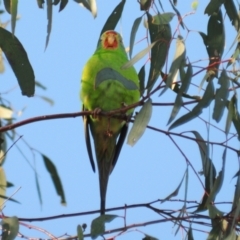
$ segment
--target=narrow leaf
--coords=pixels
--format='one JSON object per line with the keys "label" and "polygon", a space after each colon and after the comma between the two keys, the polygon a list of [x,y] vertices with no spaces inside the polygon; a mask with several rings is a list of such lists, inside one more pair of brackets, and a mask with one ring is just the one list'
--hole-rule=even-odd
{"label": "narrow leaf", "polygon": [[0,105],[0,120],[1,118],[4,119],[11,119],[13,114],[13,110]]}
{"label": "narrow leaf", "polygon": [[214,89],[212,81],[209,81],[207,88],[202,98],[198,103],[193,109],[191,112],[189,112],[178,119],[169,127],[169,130],[174,128],[187,122],[197,117],[202,113],[202,109],[208,107],[213,99],[214,95]]}
{"label": "narrow leaf", "polygon": [[4,0],[4,5],[6,10],[10,15],[11,13],[11,0]]}
{"label": "narrow leaf", "polygon": [[132,27],[131,32],[130,39],[130,43],[129,47],[130,47],[129,55],[130,59],[132,57],[132,53],[135,40],[136,33],[138,29],[142,19],[142,16],[136,19],[135,20]]}
{"label": "narrow leaf", "polygon": [[2,49],[0,47],[0,73],[3,73],[5,70],[4,64],[3,53]]}
{"label": "narrow leaf", "polygon": [[193,234],[191,226],[190,227],[187,234],[187,240],[194,240]]}
{"label": "narrow leaf", "polygon": [[175,15],[175,14],[171,12],[167,12],[167,13],[158,14],[154,16],[153,15],[152,23],[155,24],[159,25],[163,24],[167,24],[170,23],[170,22],[173,18]]}
{"label": "narrow leaf", "polygon": [[141,240],[159,240],[159,239],[146,234],[145,233],[145,237]]}
{"label": "narrow leaf", "polygon": [[37,173],[38,172],[34,171],[35,175],[35,180],[37,191],[40,204],[41,206],[43,202],[42,199],[41,191],[39,182]]}
{"label": "narrow leaf", "polygon": [[61,0],[60,7],[59,8],[59,12],[63,10],[66,6],[68,2],[68,0]]}
{"label": "narrow leaf", "polygon": [[151,51],[151,62],[149,75],[147,85],[148,93],[151,91],[158,78],[165,63],[167,56],[170,43],[172,36],[170,24],[154,24],[153,21],[154,17],[152,16],[147,12],[148,21],[148,25],[150,36],[151,43],[157,42],[156,43],[152,48]]}
{"label": "narrow leaf", "polygon": [[238,32],[240,25],[240,18],[237,11],[236,7],[233,1],[234,0],[227,0],[229,1],[224,1],[224,6],[226,10],[228,16],[232,24],[235,28],[237,32]]}
{"label": "narrow leaf", "polygon": [[223,2],[223,0],[211,0],[207,6],[204,13],[209,15],[210,16],[214,14],[214,13],[218,13],[219,9]]}
{"label": "narrow leaf", "polygon": [[2,223],[1,221],[2,229],[2,240],[14,240],[17,236],[19,229],[19,225],[18,218],[14,216],[14,217],[3,218]]}
{"label": "narrow leaf", "polygon": [[47,18],[48,22],[47,27],[47,36],[46,38],[45,51],[47,47],[49,42],[51,32],[52,26],[52,0],[47,0]]}
{"label": "narrow leaf", "polygon": [[218,82],[220,84],[220,88],[216,89],[215,102],[213,113],[213,119],[214,119],[218,122],[221,120],[226,104],[229,93],[228,89],[229,87],[229,79],[227,75],[225,68],[222,72]]}
{"label": "narrow leaf", "polygon": [[82,227],[79,225],[77,227],[77,234],[78,240],[83,240],[84,239]]}
{"label": "narrow leaf", "polygon": [[140,89],[140,93],[142,96],[145,90],[145,65],[143,65],[140,70],[138,74]]}
{"label": "narrow leaf", "polygon": [[171,87],[180,67],[182,63],[185,59],[186,51],[184,42],[182,37],[180,36],[179,36],[176,42],[176,49],[174,58],[170,68],[166,82],[166,86],[162,91],[160,94],[161,95],[168,89],[166,88],[171,88]]}
{"label": "narrow leaf", "polygon": [[100,36],[106,31],[109,30],[114,30],[118,22],[121,17],[126,0],[122,0],[116,7],[108,18],[106,22],[101,31]]}
{"label": "narrow leaf", "polygon": [[89,0],[89,1],[91,12],[94,18],[96,18],[97,14],[97,7],[96,0]]}
{"label": "narrow leaf", "polygon": [[236,101],[235,95],[235,93],[228,104],[228,113],[226,121],[225,130],[226,135],[228,135],[231,125],[235,110],[234,107],[235,99]]}
{"label": "narrow leaf", "polygon": [[148,123],[149,123],[151,117],[152,111],[152,100],[149,98],[147,102],[145,102],[139,113],[137,115],[133,125],[129,133],[127,141],[127,144],[134,146],[144,133]]}
{"label": "narrow leaf", "polygon": [[12,34],[14,35],[16,23],[17,14],[18,0],[11,0],[11,20]]}
{"label": "narrow leaf", "polygon": [[34,95],[35,79],[34,73],[26,52],[19,40],[15,37],[13,38],[11,33],[6,30],[2,28],[0,28],[0,46],[6,57],[9,63],[10,64],[15,75],[18,80],[19,85],[22,91],[22,94],[27,96],[30,97]]}
{"label": "narrow leaf", "polygon": [[187,173],[187,168],[186,171],[185,171],[183,176],[179,184],[175,190],[165,198],[163,199],[161,203],[165,202],[166,201],[171,199],[172,197],[177,196],[180,188]]}
{"label": "narrow leaf", "polygon": [[137,54],[130,60],[125,64],[122,67],[122,69],[126,69],[133,66],[133,65],[147,54],[155,44],[157,42],[155,42],[153,43],[143,50],[141,51]]}
{"label": "narrow leaf", "polygon": [[94,239],[98,237],[99,236],[103,235],[105,231],[105,223],[110,222],[117,217],[119,217],[116,215],[102,215],[98,217],[92,221],[91,226],[91,235],[92,239]]}
{"label": "narrow leaf", "polygon": [[45,4],[44,0],[37,0],[38,6],[39,8],[43,8],[44,2]]}
{"label": "narrow leaf", "polygon": [[61,198],[61,202],[64,206],[66,203],[64,192],[61,181],[56,168],[54,164],[53,164],[49,158],[42,154],[42,155],[46,168],[49,173],[51,177],[55,188],[57,193]]}
{"label": "narrow leaf", "polygon": [[4,201],[5,203],[6,191],[6,185],[7,185],[5,172],[3,168],[1,166],[0,168],[0,196],[4,196],[4,198],[2,197],[0,197],[0,209],[2,210],[4,206],[3,205]]}

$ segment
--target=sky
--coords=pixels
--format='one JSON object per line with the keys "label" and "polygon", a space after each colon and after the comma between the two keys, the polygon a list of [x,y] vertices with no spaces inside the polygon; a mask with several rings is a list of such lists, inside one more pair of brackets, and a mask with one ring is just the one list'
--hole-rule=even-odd
{"label": "sky", "polygon": [[[84,140],[83,123],[81,117],[36,122],[18,128],[16,137],[22,135],[24,139],[19,141],[8,152],[4,167],[8,181],[14,184],[6,193],[21,203],[19,204],[8,201],[3,210],[4,215],[22,218],[36,218],[98,210],[100,198],[97,173],[93,173],[89,162]],[[1,92],[9,92],[1,96],[10,101],[14,110],[14,117],[17,122],[33,117],[61,113],[73,113],[81,110],[81,103],[79,97],[81,73],[85,63],[94,52],[100,32],[106,20],[119,1],[111,1],[97,0],[98,11],[97,18],[93,18],[90,12],[72,1],[59,14],[58,7],[54,7],[52,31],[47,49],[45,51],[45,43],[47,32],[47,18],[46,7],[39,9],[35,1],[19,1],[18,14],[20,18],[17,22],[15,33],[27,52],[35,74],[36,80],[48,88],[45,91],[37,87],[33,99],[22,96],[15,77],[9,65],[5,59],[6,71],[0,76]],[[174,143],[167,134],[148,129],[133,148],[125,143],[116,166],[109,179],[106,208],[121,207],[126,205],[147,203],[165,198],[177,188],[187,168],[185,157],[190,161],[197,174],[189,167],[187,200],[200,202],[203,191],[198,175],[203,182],[204,178],[197,173],[203,169],[197,143],[178,136],[172,136]],[[176,32],[184,37],[189,61],[193,63],[195,73],[199,70],[198,66],[207,66],[208,56],[198,31],[206,32],[208,16],[204,14],[205,3],[200,2],[196,13],[191,8],[191,1],[179,1],[177,7],[184,19],[187,28],[177,30],[177,16],[171,22],[172,33]],[[49,221],[23,222],[24,224],[33,225],[36,229],[29,229],[21,224],[20,231],[24,236],[36,238],[48,238],[36,228],[44,229],[57,237],[76,235],[77,224],[87,223],[86,233],[90,232],[91,221],[99,215],[93,214]],[[106,236],[123,240],[144,238],[144,233],[160,239],[183,239],[187,235],[182,228],[175,236],[177,227],[172,221],[140,227],[136,226],[117,236],[118,233],[112,233]],[[203,112],[202,118],[220,129],[209,127],[202,119],[196,119],[180,127],[173,129],[174,133],[182,133],[194,130],[199,132],[203,138],[215,142],[225,142],[224,132],[226,113],[218,125],[212,118],[213,104]],[[164,95],[154,94],[152,102],[163,103],[167,105],[154,107],[149,125],[168,132],[167,123],[172,110],[168,103],[173,103],[176,96],[170,89]],[[235,152],[227,151],[226,172],[222,188],[216,200],[223,202],[232,201],[236,180],[232,178],[238,168],[238,160]],[[125,47],[129,45],[130,33],[134,20],[143,14],[136,0],[127,0],[121,20],[116,29],[122,34]],[[62,206],[39,152],[47,156],[56,166],[64,188],[67,205]],[[144,206],[126,210],[126,225],[132,225],[164,218]],[[147,47],[145,26],[141,23],[136,38],[133,55]],[[210,156],[218,172],[221,171],[223,147],[210,145]],[[124,227],[124,210],[108,212],[120,216],[105,226],[109,230]],[[228,34],[226,40],[224,59],[230,56],[229,50],[235,37],[235,33],[226,16]],[[156,208],[180,210],[184,203],[179,201],[154,204]],[[207,232],[211,229],[193,224],[194,229],[203,229],[203,232],[194,231],[194,239],[207,238]],[[30,165],[35,165],[39,179],[43,204],[39,202],[34,173]],[[170,49],[168,63],[164,69],[168,70],[174,55],[175,41],[173,41]],[[192,95],[202,95],[197,86],[191,86],[188,92]],[[184,199],[185,187],[184,182],[178,194],[174,199]],[[134,65],[138,72],[147,59],[147,56]],[[235,148],[240,148],[236,136],[228,144]],[[204,74],[199,73],[193,81],[198,87]],[[231,209],[231,205],[223,204],[218,208],[226,212]],[[164,12],[173,12],[169,3],[164,3]],[[42,96],[50,98],[55,102],[53,106],[43,100]],[[2,22],[9,19],[10,15],[6,13],[0,17]],[[177,116],[181,116],[187,112],[183,107]],[[186,133],[187,136],[193,137],[192,133]],[[23,152],[25,157],[19,152],[18,147]],[[214,86],[218,87],[216,79]],[[231,132],[236,132],[232,126]],[[188,105],[189,110],[194,106]],[[183,226],[190,226],[186,222]],[[8,141],[8,147],[12,142]],[[180,149],[185,155],[181,154]]]}

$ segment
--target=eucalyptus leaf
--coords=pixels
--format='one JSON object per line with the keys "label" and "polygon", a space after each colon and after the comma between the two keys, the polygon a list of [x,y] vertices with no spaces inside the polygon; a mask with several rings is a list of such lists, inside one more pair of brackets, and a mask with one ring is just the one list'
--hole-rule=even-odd
{"label": "eucalyptus leaf", "polygon": [[35,78],[33,70],[28,58],[27,54],[24,48],[20,42],[17,38],[18,37],[13,37],[12,34],[3,28],[0,28],[0,46],[6,57],[17,79],[23,95],[30,97],[34,95],[35,85]]}
{"label": "eucalyptus leaf", "polygon": [[92,239],[94,239],[98,237],[99,236],[103,235],[105,231],[105,223],[111,222],[113,220],[117,217],[119,217],[116,215],[102,215],[98,217],[93,220],[91,224],[91,235]]}
{"label": "eucalyptus leaf", "polygon": [[19,223],[18,218],[14,216],[15,217],[11,217],[3,218],[3,219],[1,223],[2,227],[2,240],[13,240],[17,237],[19,229]]}
{"label": "eucalyptus leaf", "polygon": [[136,144],[136,143],[142,136],[145,131],[146,127],[150,120],[152,112],[152,100],[149,98],[147,102],[145,102],[139,113],[138,113],[136,117],[133,125],[131,130],[130,131],[128,136],[127,143],[128,144],[132,146]]}
{"label": "eucalyptus leaf", "polygon": [[42,154],[42,155],[46,168],[50,175],[55,188],[57,193],[61,198],[61,202],[64,206],[66,203],[64,192],[61,181],[56,168],[55,166],[50,159],[46,156]]}
{"label": "eucalyptus leaf", "polygon": [[136,34],[142,19],[142,16],[136,19],[135,20],[132,27],[130,38],[130,43],[129,47],[130,47],[129,55],[130,59],[132,57],[132,53],[135,39]]}

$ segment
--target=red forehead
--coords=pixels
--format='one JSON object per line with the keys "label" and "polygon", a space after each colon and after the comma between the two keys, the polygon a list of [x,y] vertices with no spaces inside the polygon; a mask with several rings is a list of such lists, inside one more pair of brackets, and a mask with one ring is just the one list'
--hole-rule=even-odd
{"label": "red forehead", "polygon": [[109,34],[117,35],[118,34],[114,31],[111,30],[106,32],[107,36]]}

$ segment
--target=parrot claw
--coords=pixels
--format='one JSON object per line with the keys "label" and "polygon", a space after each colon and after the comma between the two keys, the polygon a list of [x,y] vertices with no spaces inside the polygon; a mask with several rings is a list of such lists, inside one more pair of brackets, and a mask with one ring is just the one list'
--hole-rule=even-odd
{"label": "parrot claw", "polygon": [[98,116],[101,111],[102,111],[101,108],[95,108],[93,112],[93,113],[92,117],[95,119],[99,118],[99,116]]}

